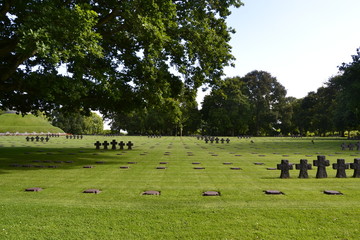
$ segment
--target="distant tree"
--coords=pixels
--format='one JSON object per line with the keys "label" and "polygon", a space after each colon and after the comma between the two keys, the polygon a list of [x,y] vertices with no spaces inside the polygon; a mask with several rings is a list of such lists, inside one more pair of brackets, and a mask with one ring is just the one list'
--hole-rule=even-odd
{"label": "distant tree", "polygon": [[286,89],[278,82],[276,78],[271,76],[268,72],[255,70],[245,75],[242,79],[245,84],[245,95],[249,98],[251,120],[249,125],[250,133],[253,135],[274,135],[278,129],[281,119],[285,117],[286,109],[284,107],[286,104]]}
{"label": "distant tree", "polygon": [[92,111],[89,116],[85,116],[79,113],[66,114],[66,115],[60,112],[54,112],[52,119],[52,124],[57,127],[61,128],[64,132],[74,134],[101,134],[103,131],[103,121],[101,117]]}
{"label": "distant tree", "polygon": [[247,98],[244,94],[244,82],[238,77],[225,79],[219,87],[212,89],[210,95],[205,96],[201,110],[203,119],[205,124],[204,127],[205,133],[211,135],[230,135],[232,136],[247,133],[249,122],[249,113],[250,106]]}
{"label": "distant tree", "polygon": [[360,49],[357,49],[357,54],[352,56],[352,63],[344,63],[339,67],[340,75],[330,79],[328,84],[334,89],[336,89],[336,106],[334,110],[334,120],[336,129],[344,134],[345,131],[355,130],[359,130],[360,126],[359,122],[360,120],[360,101],[358,97],[358,93],[360,92]]}

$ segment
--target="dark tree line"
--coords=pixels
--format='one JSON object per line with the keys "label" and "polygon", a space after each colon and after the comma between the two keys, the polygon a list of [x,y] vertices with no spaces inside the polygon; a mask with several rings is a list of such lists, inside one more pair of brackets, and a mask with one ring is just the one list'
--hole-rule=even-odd
{"label": "dark tree line", "polygon": [[156,107],[139,109],[129,114],[122,114],[114,115],[112,126],[114,130],[126,129],[131,134],[151,134],[184,135],[195,134],[232,136],[241,135],[268,136],[283,135],[300,135],[304,136],[310,133],[323,136],[330,134],[337,134],[344,135],[346,131],[359,130],[360,124],[360,99],[358,95],[360,91],[360,54],[358,50],[351,63],[345,63],[340,66],[338,75],[330,78],[324,85],[315,91],[309,93],[304,98],[298,99],[291,97],[286,97],[286,90],[270,73],[262,71],[253,71],[242,77],[225,78],[220,84],[212,88],[211,93],[204,98],[201,111],[197,109],[197,105],[192,98],[180,97],[175,100],[171,98]]}

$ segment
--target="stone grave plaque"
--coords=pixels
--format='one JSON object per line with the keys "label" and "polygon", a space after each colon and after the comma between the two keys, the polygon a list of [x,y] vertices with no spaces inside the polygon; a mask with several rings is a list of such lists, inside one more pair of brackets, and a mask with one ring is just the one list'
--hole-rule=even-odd
{"label": "stone grave plaque", "polygon": [[25,189],[25,191],[30,192],[38,192],[44,190],[42,188],[36,187],[32,187],[34,188],[29,188]]}
{"label": "stone grave plaque", "polygon": [[88,190],[84,190],[83,193],[90,193],[99,194],[101,191],[98,189],[86,189]]}
{"label": "stone grave plaque", "polygon": [[331,195],[343,195],[343,193],[339,192],[340,191],[328,190],[324,190],[324,194]]}
{"label": "stone grave plaque", "polygon": [[152,190],[149,190],[145,191],[141,194],[144,195],[159,195],[162,193],[159,191]]}
{"label": "stone grave plaque", "polygon": [[220,192],[216,191],[205,191],[207,192],[203,192],[202,195],[203,196],[219,196],[222,194]]}
{"label": "stone grave plaque", "polygon": [[284,193],[278,190],[264,190],[264,193],[270,195],[284,195]]}

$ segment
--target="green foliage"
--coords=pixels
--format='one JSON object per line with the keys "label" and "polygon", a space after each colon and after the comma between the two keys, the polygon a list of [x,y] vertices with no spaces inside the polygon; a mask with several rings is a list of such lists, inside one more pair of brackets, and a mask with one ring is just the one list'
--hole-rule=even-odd
{"label": "green foliage", "polygon": [[[55,109],[70,113],[81,109],[89,114],[90,109],[99,110],[108,117],[114,112],[130,112],[138,107],[151,107],[156,106],[180,93],[184,82],[184,86],[194,91],[204,83],[216,85],[223,74],[223,68],[231,64],[234,59],[230,52],[230,34],[235,31],[228,28],[225,20],[230,14],[230,7],[239,7],[243,4],[238,0],[210,1],[165,1],[161,0],[149,1],[145,0],[123,1],[84,1],[80,0],[70,1],[49,0],[30,2],[5,0],[0,9],[0,19],[3,24],[0,30],[0,109],[12,109],[24,113],[40,110],[48,115]],[[176,69],[179,74],[174,74],[171,69]]]}
{"label": "green foliage", "polygon": [[89,116],[85,116],[79,113],[65,114],[57,112],[53,114],[53,125],[58,127],[62,129],[67,133],[78,134],[103,134],[103,120],[100,116],[93,112],[91,112]]}

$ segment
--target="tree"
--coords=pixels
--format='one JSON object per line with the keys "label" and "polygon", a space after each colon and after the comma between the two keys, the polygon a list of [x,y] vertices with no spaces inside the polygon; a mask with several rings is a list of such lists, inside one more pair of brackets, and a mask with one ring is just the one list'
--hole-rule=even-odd
{"label": "tree", "polygon": [[[230,34],[235,31],[227,27],[225,19],[230,15],[230,7],[241,7],[241,0],[225,0],[221,1],[207,0],[192,1],[136,0],[130,1],[100,0],[93,1],[83,0],[70,0],[18,1],[4,0],[0,8],[0,73],[0,109],[13,109],[22,113],[33,112],[39,110],[47,114],[56,109],[64,112],[98,110],[106,115],[114,111],[131,111],[134,107],[156,105],[169,94],[177,94],[182,81],[190,89],[196,89],[204,83],[216,85],[223,74],[223,68],[231,64],[234,58],[230,53]],[[174,73],[170,69],[176,69],[178,73]]]}
{"label": "tree", "polygon": [[286,90],[277,80],[268,73],[264,71],[259,71],[255,70],[245,75],[242,79],[245,83],[245,93],[249,100],[251,113],[250,130],[252,135],[261,135],[274,134],[277,129],[278,129],[285,112],[284,106],[286,102]]}
{"label": "tree", "polygon": [[352,56],[352,62],[347,64],[343,63],[339,68],[340,72],[340,75],[330,79],[328,83],[329,86],[336,90],[336,98],[335,100],[336,104],[334,108],[334,120],[337,130],[344,134],[345,131],[355,130],[359,129],[360,111],[359,105],[360,101],[357,96],[360,90],[360,49],[357,49],[357,54]]}
{"label": "tree", "polygon": [[66,115],[60,112],[53,112],[52,120],[52,124],[57,127],[61,128],[64,132],[74,134],[101,134],[103,131],[103,121],[100,116],[93,112],[90,113],[90,116],[84,116],[79,113],[66,114]]}
{"label": "tree", "polygon": [[229,135],[233,136],[235,135],[244,134],[248,131],[249,119],[249,103],[247,98],[244,94],[244,82],[238,77],[225,79],[218,88],[213,88],[209,96],[205,96],[201,112],[205,123],[205,128],[206,134],[213,135]]}

